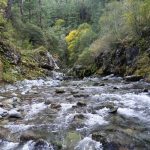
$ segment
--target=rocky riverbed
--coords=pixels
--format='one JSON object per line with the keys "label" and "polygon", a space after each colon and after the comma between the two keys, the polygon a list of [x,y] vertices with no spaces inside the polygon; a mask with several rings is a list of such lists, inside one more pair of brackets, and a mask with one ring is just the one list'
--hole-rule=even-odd
{"label": "rocky riverbed", "polygon": [[79,150],[146,150],[150,149],[150,84],[143,81],[133,82],[127,82],[120,77],[116,77],[112,75],[102,78],[92,77],[94,78],[85,78],[82,80],[63,80],[58,74],[57,78],[51,78],[35,80],[26,80],[10,85],[5,84],[0,86],[0,149],[3,150]]}

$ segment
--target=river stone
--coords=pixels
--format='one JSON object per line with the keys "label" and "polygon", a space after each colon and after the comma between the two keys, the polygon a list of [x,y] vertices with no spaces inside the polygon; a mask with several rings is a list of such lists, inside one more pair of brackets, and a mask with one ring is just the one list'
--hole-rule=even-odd
{"label": "river stone", "polygon": [[143,88],[143,92],[147,92],[145,93],[149,92],[149,90],[145,88],[144,90]]}
{"label": "river stone", "polygon": [[58,94],[62,94],[65,93],[65,90],[60,88],[58,89],[57,89],[54,91]]}
{"label": "river stone", "polygon": [[70,93],[72,94],[76,94],[80,92],[76,90],[75,90],[71,90]]}
{"label": "river stone", "polygon": [[42,138],[40,135],[35,133],[31,131],[27,131],[29,132],[23,133],[20,137],[20,141],[24,143],[25,142],[32,140],[37,141],[37,140]]}
{"label": "river stone", "polygon": [[34,145],[34,146],[33,150],[53,150],[53,147],[46,141],[42,139],[39,139]]}
{"label": "river stone", "polygon": [[8,111],[2,108],[0,108],[0,116],[4,117],[8,115]]}
{"label": "river stone", "polygon": [[102,143],[106,141],[106,137],[107,137],[106,133],[102,132],[96,132],[92,133],[92,139],[94,140]]}
{"label": "river stone", "polygon": [[49,106],[53,109],[60,109],[61,107],[61,105],[59,104],[53,103]]}
{"label": "river stone", "polygon": [[141,80],[142,78],[143,80],[143,76],[137,75],[133,75],[131,76],[127,76],[123,78],[127,81],[134,82]]}
{"label": "river stone", "polygon": [[118,107],[114,106],[116,107],[110,108],[111,109],[107,112],[114,114],[115,113],[117,113]]}
{"label": "river stone", "polygon": [[44,104],[48,105],[52,103],[52,101],[48,99],[46,99],[44,103]]}
{"label": "river stone", "polygon": [[78,132],[74,131],[70,132],[68,132],[64,140],[64,142],[68,150],[73,150],[76,144],[81,140],[81,136]]}
{"label": "river stone", "polygon": [[22,117],[21,113],[13,109],[14,110],[10,110],[8,113],[9,118],[22,118]]}
{"label": "river stone", "polygon": [[79,102],[78,101],[76,105],[79,107],[84,107],[88,105],[84,102],[80,101]]}
{"label": "river stone", "polygon": [[3,103],[0,102],[0,107],[4,107]]}
{"label": "river stone", "polygon": [[117,87],[113,87],[113,89],[120,89]]}
{"label": "river stone", "polygon": [[78,114],[74,116],[74,120],[78,120],[79,119],[83,120],[85,117],[83,114]]}
{"label": "river stone", "polygon": [[76,93],[78,94],[74,94],[72,95],[76,98],[84,97],[85,98],[89,97],[89,95],[84,93]]}

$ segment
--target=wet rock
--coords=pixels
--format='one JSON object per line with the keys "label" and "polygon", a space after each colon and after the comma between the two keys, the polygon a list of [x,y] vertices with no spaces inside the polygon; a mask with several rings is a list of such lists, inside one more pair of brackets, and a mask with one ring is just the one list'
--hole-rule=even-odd
{"label": "wet rock", "polygon": [[76,94],[80,92],[76,90],[75,90],[71,90],[70,93],[72,94]]}
{"label": "wet rock", "polygon": [[98,86],[105,86],[105,84],[103,83]]}
{"label": "wet rock", "polygon": [[143,88],[143,92],[147,92],[145,93],[149,92],[149,90],[145,88],[144,90]]}
{"label": "wet rock", "polygon": [[62,146],[63,147],[61,143],[60,142],[59,140],[58,142],[56,141],[52,143],[54,150],[62,150]]}
{"label": "wet rock", "polygon": [[53,147],[46,141],[42,139],[39,139],[34,145],[34,146],[33,150],[53,150]]}
{"label": "wet rock", "polygon": [[111,108],[108,112],[113,114],[117,113],[118,107],[115,107]]}
{"label": "wet rock", "polygon": [[143,79],[143,76],[137,75],[131,75],[133,76],[128,76],[124,77],[125,80],[131,82],[135,82],[140,80]]}
{"label": "wet rock", "polygon": [[53,103],[49,106],[53,109],[60,109],[61,107],[61,105],[59,104]]}
{"label": "wet rock", "polygon": [[113,87],[113,89],[120,89],[117,87]]}
{"label": "wet rock", "polygon": [[3,103],[0,103],[0,107],[4,107]]}
{"label": "wet rock", "polygon": [[58,89],[57,89],[54,91],[58,94],[62,94],[65,93],[65,90],[60,88]]}
{"label": "wet rock", "polygon": [[81,136],[78,132],[74,131],[70,132],[68,132],[64,140],[65,145],[66,145],[68,150],[73,150],[76,144],[81,140]]}
{"label": "wet rock", "polygon": [[76,105],[79,107],[84,107],[88,105],[84,102],[82,101],[79,101],[79,103],[78,101]]}
{"label": "wet rock", "polygon": [[8,111],[2,108],[0,108],[0,116],[4,117],[8,115]]}
{"label": "wet rock", "polygon": [[113,142],[107,142],[103,143],[103,145],[104,149],[111,150],[129,150],[124,147],[121,148],[120,144]]}
{"label": "wet rock", "polygon": [[48,105],[52,103],[52,101],[48,99],[46,99],[44,103],[44,104]]}
{"label": "wet rock", "polygon": [[14,97],[12,98],[13,102],[21,102],[20,98],[16,97]]}
{"label": "wet rock", "polygon": [[11,118],[22,118],[22,117],[21,113],[15,110],[10,110],[8,113],[8,117]]}
{"label": "wet rock", "polygon": [[78,120],[78,119],[82,120],[86,118],[85,117],[83,114],[78,114],[74,116],[74,120]]}
{"label": "wet rock", "polygon": [[95,82],[94,84],[93,82],[93,86],[99,86],[100,83],[99,82]]}
{"label": "wet rock", "polygon": [[72,100],[73,102],[75,98],[71,95],[71,96],[66,97],[66,100],[71,102]]}
{"label": "wet rock", "polygon": [[94,140],[102,143],[106,141],[106,137],[107,137],[106,133],[102,132],[96,132],[92,133],[92,139]]}
{"label": "wet rock", "polygon": [[79,94],[74,94],[72,95],[76,98],[84,97],[85,98],[89,97],[89,95],[84,93],[77,93]]}
{"label": "wet rock", "polygon": [[113,109],[115,106],[116,105],[112,102],[106,102],[93,106],[93,109],[97,110],[105,108]]}
{"label": "wet rock", "polygon": [[41,138],[43,138],[38,134],[35,133],[31,131],[30,132],[24,133],[20,136],[20,141],[24,143],[25,142],[32,140],[36,141]]}

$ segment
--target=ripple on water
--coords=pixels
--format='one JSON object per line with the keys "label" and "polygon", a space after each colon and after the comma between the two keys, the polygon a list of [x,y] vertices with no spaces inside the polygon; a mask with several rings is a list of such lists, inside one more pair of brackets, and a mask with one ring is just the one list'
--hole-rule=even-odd
{"label": "ripple on water", "polygon": [[29,120],[33,118],[31,117],[33,117],[37,114],[43,110],[47,108],[47,107],[44,103],[44,102],[40,103],[35,103],[31,105],[28,105],[24,106],[24,108],[27,113],[25,117],[25,120]]}
{"label": "ripple on water", "polygon": [[102,144],[99,142],[97,142],[93,140],[89,137],[86,137],[82,140],[81,140],[75,148],[75,150],[103,150]]}
{"label": "ripple on water", "polygon": [[6,125],[3,127],[7,128],[13,133],[21,132],[27,130],[32,127],[33,127],[33,125],[29,125],[21,124],[17,125],[13,124],[14,125]]}
{"label": "ripple on water", "polygon": [[97,124],[100,125],[107,124],[108,123],[105,119],[104,121],[104,117],[97,114],[86,113],[85,115],[87,118],[86,122],[85,120],[85,125],[89,126],[93,126]]}

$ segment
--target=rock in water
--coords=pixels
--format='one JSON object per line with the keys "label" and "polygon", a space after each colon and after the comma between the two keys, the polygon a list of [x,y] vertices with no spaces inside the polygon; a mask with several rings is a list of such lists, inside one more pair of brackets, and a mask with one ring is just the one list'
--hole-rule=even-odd
{"label": "rock in water", "polygon": [[117,113],[118,107],[112,107],[114,108],[110,108],[109,113],[114,113],[112,114]]}
{"label": "rock in water", "polygon": [[53,147],[46,141],[42,139],[39,139],[34,145],[34,146],[33,150],[53,150]]}
{"label": "rock in water", "polygon": [[86,105],[87,104],[81,101],[79,101],[79,103],[78,101],[76,105],[79,107],[85,107]]}
{"label": "rock in water", "polygon": [[59,104],[53,103],[53,105],[52,103],[50,107],[53,109],[60,109],[61,107],[61,105]]}
{"label": "rock in water", "polygon": [[65,90],[63,89],[57,89],[54,91],[58,94],[66,93],[65,92]]}
{"label": "rock in water", "polygon": [[134,82],[141,80],[142,78],[143,80],[143,76],[137,75],[133,75],[131,76],[127,76],[123,78],[127,81]]}
{"label": "rock in water", "polygon": [[21,113],[15,110],[10,110],[8,113],[9,118],[22,118],[22,117]]}
{"label": "rock in water", "polygon": [[0,116],[3,117],[7,116],[8,114],[7,110],[6,110],[2,108],[0,108]]}
{"label": "rock in water", "polygon": [[143,92],[147,92],[145,93],[149,92],[149,90],[145,88],[144,90],[143,88]]}
{"label": "rock in water", "polygon": [[32,140],[36,141],[37,140],[41,138],[42,138],[42,137],[38,135],[31,131],[30,131],[26,133],[23,133],[20,137],[20,141],[22,142],[26,142]]}

